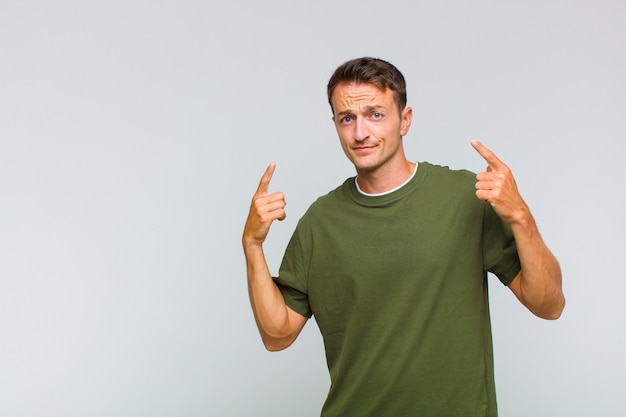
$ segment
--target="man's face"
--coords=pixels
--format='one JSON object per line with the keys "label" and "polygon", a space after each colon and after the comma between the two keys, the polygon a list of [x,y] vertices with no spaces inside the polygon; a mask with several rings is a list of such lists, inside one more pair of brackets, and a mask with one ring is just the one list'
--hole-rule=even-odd
{"label": "man's face", "polygon": [[394,99],[394,93],[389,88],[384,92],[373,84],[344,83],[337,86],[333,92],[332,99],[334,114],[333,118],[343,150],[348,158],[359,172],[374,171],[385,166],[392,168],[394,164],[406,161],[402,145],[402,137],[406,135],[410,126],[412,115],[411,109],[407,107],[401,113]]}

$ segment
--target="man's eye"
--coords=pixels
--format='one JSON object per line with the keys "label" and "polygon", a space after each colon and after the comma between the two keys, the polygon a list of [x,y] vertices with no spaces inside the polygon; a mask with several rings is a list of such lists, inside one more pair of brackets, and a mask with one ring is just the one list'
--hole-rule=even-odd
{"label": "man's eye", "polygon": [[352,121],[352,117],[350,116],[346,116],[343,118],[343,122],[346,123],[348,123]]}
{"label": "man's eye", "polygon": [[378,119],[382,117],[382,114],[378,112],[374,112],[372,115],[372,116],[374,119]]}

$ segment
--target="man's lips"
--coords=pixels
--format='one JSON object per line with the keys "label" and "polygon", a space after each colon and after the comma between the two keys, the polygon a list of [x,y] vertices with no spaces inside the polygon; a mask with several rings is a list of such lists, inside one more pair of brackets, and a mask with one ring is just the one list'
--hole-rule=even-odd
{"label": "man's lips", "polygon": [[361,145],[359,146],[354,146],[353,149],[359,151],[367,150],[375,147],[375,145]]}

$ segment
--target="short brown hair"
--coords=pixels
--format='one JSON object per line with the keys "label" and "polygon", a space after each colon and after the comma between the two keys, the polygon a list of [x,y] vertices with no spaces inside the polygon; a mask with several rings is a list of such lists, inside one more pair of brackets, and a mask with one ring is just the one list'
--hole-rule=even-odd
{"label": "short brown hair", "polygon": [[406,83],[403,75],[396,67],[388,62],[381,59],[369,57],[364,57],[350,60],[344,63],[337,68],[331,77],[328,84],[327,89],[328,100],[333,112],[332,95],[338,84],[354,82],[358,84],[363,83],[367,83],[372,84],[384,91],[388,88],[394,92],[395,101],[400,112],[406,107],[407,100],[406,93]]}

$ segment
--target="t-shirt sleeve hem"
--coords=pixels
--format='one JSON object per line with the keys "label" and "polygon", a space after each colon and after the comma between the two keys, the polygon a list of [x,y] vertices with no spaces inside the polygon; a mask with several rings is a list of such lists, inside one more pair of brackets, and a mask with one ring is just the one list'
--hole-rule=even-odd
{"label": "t-shirt sleeve hem", "polygon": [[521,270],[521,266],[519,262],[517,262],[511,266],[507,272],[503,273],[497,275],[502,284],[506,286],[509,286],[511,282],[515,279]]}
{"label": "t-shirt sleeve hem", "polygon": [[301,315],[308,318],[312,318],[312,313],[309,306],[304,304],[301,300],[298,300],[289,292],[296,291],[289,287],[281,286],[283,285],[278,284],[278,287],[282,294],[286,304],[289,308]]}

